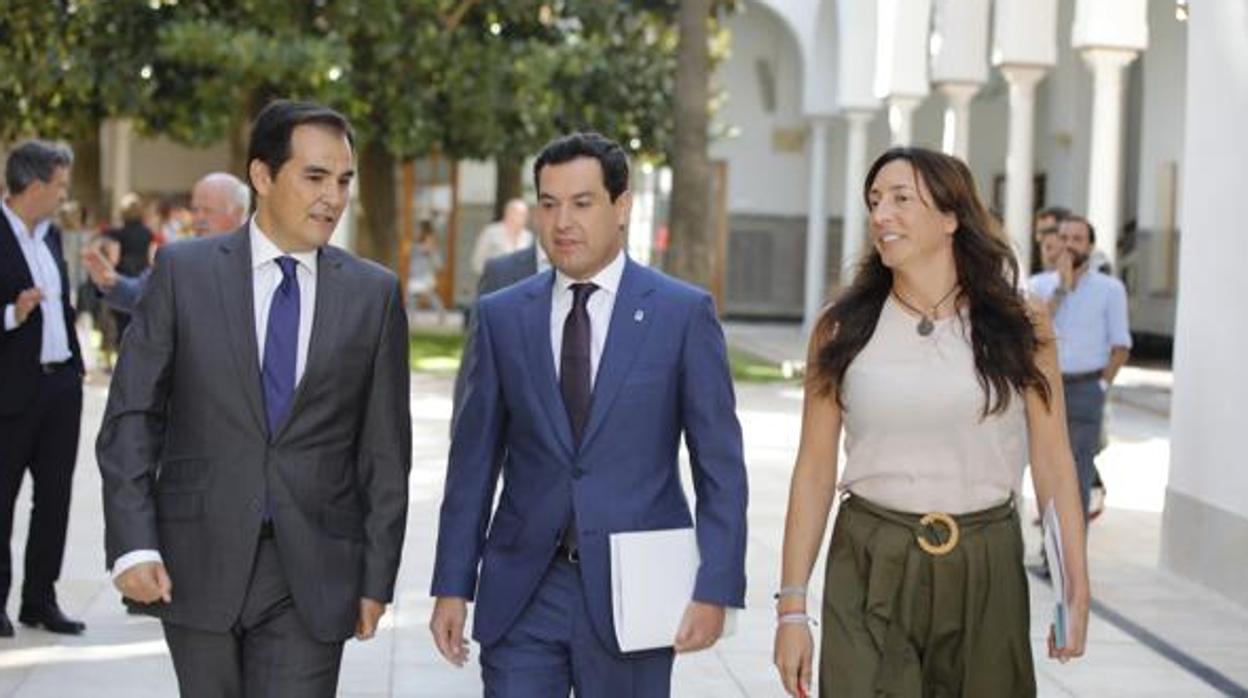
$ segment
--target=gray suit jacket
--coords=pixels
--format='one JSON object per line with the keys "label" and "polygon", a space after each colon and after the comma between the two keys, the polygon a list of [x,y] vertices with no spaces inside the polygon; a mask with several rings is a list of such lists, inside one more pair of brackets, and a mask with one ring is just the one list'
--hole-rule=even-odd
{"label": "gray suit jacket", "polygon": [[123,342],[97,444],[97,457],[103,480],[108,567],[122,554],[139,549],[159,549],[173,582],[172,602],[154,611],[170,623],[224,633],[238,617],[247,589],[267,496],[273,507],[276,542],[297,611],[313,635],[324,642],[343,641],[353,633],[361,597],[391,601],[404,536],[411,446],[407,328],[398,281],[389,271],[330,246],[320,249],[315,314],[306,367],[285,422],[270,436],[266,424],[253,310],[250,246],[246,227],[230,235],[163,246]]}
{"label": "gray suit jacket", "polygon": [[[493,258],[487,261],[478,283],[477,299],[517,283],[537,273],[537,263],[536,242],[534,244],[511,253]],[[453,434],[455,420],[458,414],[466,378],[462,363],[457,373],[453,389],[453,408],[451,425]],[[465,358],[470,355],[472,338],[475,334],[475,305],[469,309],[465,332],[465,341],[462,354]]]}

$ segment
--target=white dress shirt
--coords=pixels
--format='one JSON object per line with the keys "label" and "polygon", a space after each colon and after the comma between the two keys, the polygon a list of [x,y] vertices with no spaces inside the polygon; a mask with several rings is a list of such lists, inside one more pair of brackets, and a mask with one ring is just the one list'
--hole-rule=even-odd
{"label": "white dress shirt", "polygon": [[[252,264],[253,304],[257,337],[258,360],[262,367],[269,312],[273,296],[284,277],[276,259],[285,255],[259,227],[253,215],[249,228],[249,236]],[[315,306],[318,250],[288,254],[297,260],[296,272],[300,293],[300,306],[296,368],[296,387],[304,374],[313,323]],[[115,561],[112,574],[115,579],[133,566],[147,562],[164,562],[159,552],[154,550],[135,550],[122,555]]]}
{"label": "white dress shirt", "polygon": [[[596,381],[596,375],[605,346],[611,318],[627,256],[621,250],[613,261],[587,281],[598,286],[588,299],[586,305],[591,327],[591,389]],[[566,319],[573,307],[574,297],[571,285],[578,282],[557,269],[552,292],[551,319],[551,341],[556,377],[560,377],[563,330]]]}
{"label": "white dress shirt", "polygon": [[[37,223],[33,231],[28,230],[23,220],[3,201],[0,205],[13,231],[35,285],[42,293],[40,304],[43,318],[40,363],[60,363],[73,358],[62,305],[62,281],[58,265],[46,243],[50,222],[46,219]],[[18,328],[15,302],[4,307],[4,329],[9,332]]]}
{"label": "white dress shirt", "polygon": [[297,260],[296,272],[300,293],[300,306],[295,386],[297,386],[304,373],[313,324],[316,293],[317,269],[317,251],[286,253],[280,250],[261,229],[253,216],[249,230],[253,276],[253,303],[257,338],[258,360],[262,367],[265,348],[269,313],[273,296],[284,277],[276,259],[283,256],[291,256]]}

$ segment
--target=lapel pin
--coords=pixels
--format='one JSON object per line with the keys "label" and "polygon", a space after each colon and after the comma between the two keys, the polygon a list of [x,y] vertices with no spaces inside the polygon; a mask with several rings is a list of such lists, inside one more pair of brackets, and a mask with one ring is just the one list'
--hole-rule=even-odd
{"label": "lapel pin", "polygon": [[639,323],[643,321],[645,314],[643,310],[637,309],[635,312],[633,317],[634,321]]}

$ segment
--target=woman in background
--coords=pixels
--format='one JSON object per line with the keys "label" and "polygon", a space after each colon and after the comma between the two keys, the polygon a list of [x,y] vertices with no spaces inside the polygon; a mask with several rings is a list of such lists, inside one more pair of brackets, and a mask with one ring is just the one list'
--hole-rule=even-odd
{"label": "woman in background", "polygon": [[439,324],[444,324],[446,315],[444,305],[437,291],[437,274],[443,265],[436,233],[431,223],[427,220],[421,220],[411,251],[407,287],[409,309],[413,311],[419,309],[422,301],[437,312]]}

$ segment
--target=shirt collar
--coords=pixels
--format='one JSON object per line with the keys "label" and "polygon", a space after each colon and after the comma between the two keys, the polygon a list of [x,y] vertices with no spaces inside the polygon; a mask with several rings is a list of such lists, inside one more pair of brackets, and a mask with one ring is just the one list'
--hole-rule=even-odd
{"label": "shirt collar", "polygon": [[30,237],[41,241],[45,236],[51,222],[47,219],[39,221],[34,228],[33,234],[28,230],[24,221],[16,212],[12,210],[8,203],[7,198],[0,198],[0,206],[11,227],[16,235],[23,240]]}
{"label": "shirt collar", "polygon": [[290,256],[296,259],[298,263],[315,275],[316,270],[317,250],[287,254],[277,247],[259,225],[254,214],[249,223],[249,237],[253,269],[258,269],[266,263],[274,262],[278,258],[284,256]]}
{"label": "shirt collar", "polygon": [[[618,289],[624,268],[626,256],[622,248],[614,259],[614,260],[587,281],[596,285],[600,289],[614,296]],[[560,293],[568,291],[571,285],[578,282],[556,268],[556,287]]]}

